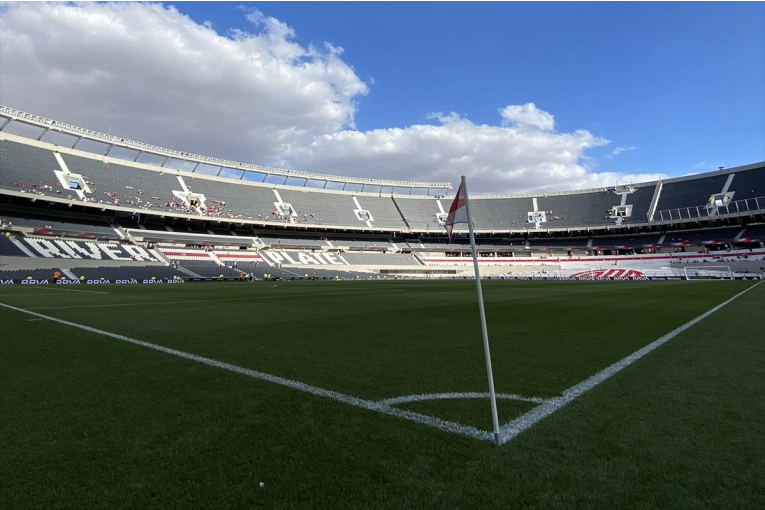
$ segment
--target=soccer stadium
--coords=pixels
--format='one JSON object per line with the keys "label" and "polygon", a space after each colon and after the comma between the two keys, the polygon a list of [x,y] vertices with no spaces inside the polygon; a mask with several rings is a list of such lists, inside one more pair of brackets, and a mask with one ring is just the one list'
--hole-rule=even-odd
{"label": "soccer stadium", "polygon": [[[765,162],[657,182],[568,192],[503,196],[475,195],[470,202],[492,346],[500,435],[494,440],[475,304],[474,272],[466,225],[456,224],[450,240],[443,225],[455,192],[448,183],[371,180],[267,168],[177,151],[96,132],[4,106],[0,108],[0,276],[7,394],[3,415],[6,447],[19,469],[2,477],[15,488],[5,493],[12,506],[65,506],[85,500],[96,506],[149,506],[155,497],[161,506],[331,506],[341,492],[347,507],[470,507],[473,496],[488,506],[505,506],[507,496],[551,507],[569,505],[554,494],[574,494],[612,469],[624,496],[589,501],[618,506],[632,497],[659,504],[632,481],[654,457],[666,485],[656,495],[684,507],[706,482],[694,466],[692,483],[676,485],[691,464],[720,462],[723,488],[705,498],[724,507],[735,494],[742,508],[763,495],[750,492],[764,457],[750,450],[746,476],[731,467],[744,462],[721,441],[735,427],[751,439],[761,427],[713,396],[763,409],[730,390],[740,384],[762,386],[762,368],[747,360],[750,341],[762,343],[765,187]],[[494,487],[518,465],[550,474],[501,489]],[[263,183],[265,176],[301,179],[319,186]],[[38,129],[35,138],[7,133],[16,122]],[[602,428],[623,414],[629,426],[616,433]],[[70,136],[70,145],[46,143],[50,132]],[[82,140],[101,143],[99,153],[77,150]],[[28,483],[44,478],[53,482],[43,490]],[[224,170],[236,170],[241,178],[219,177]]]}
{"label": "soccer stadium", "polygon": [[[4,264],[0,273],[3,282],[17,284],[179,283],[205,281],[306,280],[451,279],[474,277],[466,225],[456,224],[452,241],[443,226],[453,197],[450,183],[391,181],[306,173],[268,168],[176,151],[92,131],[0,105],[0,149]],[[482,276],[491,279],[609,279],[763,278],[765,187],[765,162],[663,181],[567,192],[506,196],[478,195],[470,201]],[[23,138],[4,131],[18,122],[38,128],[37,139]],[[70,136],[71,145],[52,145],[43,141],[50,132]],[[82,141],[98,142],[98,153],[76,150]],[[300,179],[304,185],[286,185],[287,179]],[[328,183],[341,184],[341,190],[326,190]],[[282,185],[262,182],[282,178]],[[238,172],[238,179],[219,176]],[[122,149],[119,159],[109,153]]]}
{"label": "soccer stadium", "polygon": [[397,2],[150,2],[13,2],[0,5],[0,509],[710,509],[765,509],[765,3]]}

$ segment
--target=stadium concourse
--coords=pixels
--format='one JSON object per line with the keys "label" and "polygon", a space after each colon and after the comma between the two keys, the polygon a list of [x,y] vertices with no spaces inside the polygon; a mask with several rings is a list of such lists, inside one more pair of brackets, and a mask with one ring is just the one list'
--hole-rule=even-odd
{"label": "stadium concourse", "polygon": [[[274,169],[181,152],[102,134],[0,105],[0,283],[181,283],[189,281],[254,281],[266,279],[356,279],[473,278],[473,269],[464,225],[449,243],[442,223],[451,202],[449,184],[354,178]],[[568,192],[471,197],[471,206],[482,275],[489,278],[593,279],[715,277],[763,278],[765,230],[765,163],[760,163],[668,180]],[[89,151],[77,148],[85,140]]]}

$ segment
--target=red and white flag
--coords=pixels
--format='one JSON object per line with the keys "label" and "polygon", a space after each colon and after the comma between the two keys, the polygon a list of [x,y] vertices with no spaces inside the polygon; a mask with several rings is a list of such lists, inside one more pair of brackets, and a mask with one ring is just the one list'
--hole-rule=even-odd
{"label": "red and white flag", "polygon": [[468,223],[466,203],[466,194],[461,183],[454,200],[451,205],[449,212],[444,224],[448,234],[450,240],[454,224],[459,223]]}

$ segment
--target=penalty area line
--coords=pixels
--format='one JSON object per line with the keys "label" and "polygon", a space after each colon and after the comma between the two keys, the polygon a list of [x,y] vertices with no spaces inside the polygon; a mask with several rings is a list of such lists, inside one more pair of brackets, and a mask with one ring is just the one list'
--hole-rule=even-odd
{"label": "penalty area line", "polygon": [[20,308],[0,302],[0,306],[11,310],[104,336],[199,363],[290,388],[303,392],[326,398],[371,411],[408,420],[446,432],[454,433],[464,437],[486,441],[493,442],[493,435],[488,432],[479,430],[477,428],[413,412],[400,409],[378,402],[371,401],[334,391],[321,388],[296,381],[185,352],[99,329]]}
{"label": "penalty area line", "polygon": [[707,311],[619,361],[581,382],[563,391],[561,396],[550,399],[521,416],[500,427],[500,444],[505,444],[543,419],[549,416],[638,360],[657,348],[669,341],[740,297],[762,283],[760,281]]}

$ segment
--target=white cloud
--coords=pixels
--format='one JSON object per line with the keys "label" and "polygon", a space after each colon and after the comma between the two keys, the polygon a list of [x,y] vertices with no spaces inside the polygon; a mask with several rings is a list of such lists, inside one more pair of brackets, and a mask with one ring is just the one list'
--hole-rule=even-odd
{"label": "white cloud", "polygon": [[656,179],[659,175],[592,172],[586,151],[610,142],[585,130],[556,133],[554,116],[531,103],[500,107],[497,125],[477,124],[455,113],[432,114],[435,123],[364,131],[355,130],[355,114],[369,87],[342,58],[343,50],[327,43],[320,47],[298,45],[293,28],[256,10],[242,11],[252,31],[232,30],[220,35],[209,22],[198,24],[169,5],[135,3],[37,4],[6,4],[0,11],[0,103],[100,131],[113,127],[112,132],[132,139],[213,156],[283,166],[309,171],[381,178],[457,182],[459,175],[469,175],[472,191],[500,193],[594,187],[619,181]]}
{"label": "white cloud", "polygon": [[533,102],[522,105],[509,105],[499,110],[502,118],[503,125],[511,125],[520,128],[528,128],[537,129],[545,131],[552,131],[554,128],[554,116],[547,112],[538,109],[535,104]]}
{"label": "white cloud", "polygon": [[626,147],[617,147],[609,154],[605,157],[610,159],[624,152],[635,150],[635,146],[628,146]]}

